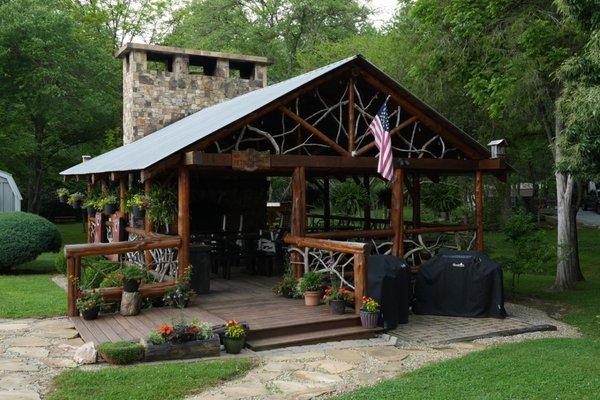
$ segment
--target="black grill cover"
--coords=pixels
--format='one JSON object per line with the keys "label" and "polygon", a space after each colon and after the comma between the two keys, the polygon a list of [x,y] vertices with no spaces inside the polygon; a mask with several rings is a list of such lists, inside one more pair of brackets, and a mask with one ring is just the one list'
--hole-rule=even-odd
{"label": "black grill cover", "polygon": [[404,324],[408,322],[408,317],[410,298],[410,271],[408,266],[405,261],[401,258],[388,255],[375,255],[368,258],[368,295],[374,298],[381,305],[381,313],[379,323],[386,329],[395,329],[399,323]]}
{"label": "black grill cover", "polygon": [[503,294],[503,278],[501,266],[484,254],[470,251],[447,251],[439,254],[432,259],[421,265],[420,272],[417,277],[415,304],[412,311],[416,314],[422,314],[473,317],[489,317],[502,318],[506,317]]}

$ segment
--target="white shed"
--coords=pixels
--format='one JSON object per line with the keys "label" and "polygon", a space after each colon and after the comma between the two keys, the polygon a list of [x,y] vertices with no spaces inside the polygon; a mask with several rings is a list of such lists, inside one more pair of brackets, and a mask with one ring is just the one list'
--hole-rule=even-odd
{"label": "white shed", "polygon": [[0,212],[6,212],[21,211],[21,205],[22,197],[18,188],[11,174],[0,170]]}

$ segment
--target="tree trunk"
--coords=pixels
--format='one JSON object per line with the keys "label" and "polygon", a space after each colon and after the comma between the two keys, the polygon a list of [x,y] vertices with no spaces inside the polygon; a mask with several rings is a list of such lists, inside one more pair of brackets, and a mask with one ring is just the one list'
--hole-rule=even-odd
{"label": "tree trunk", "polygon": [[[576,215],[573,205],[575,201],[574,195],[575,183],[573,176],[567,173],[555,171],[557,198],[557,267],[555,281],[553,289],[559,291],[563,291],[573,288],[577,282],[583,279],[578,263],[579,256],[578,253],[576,225],[575,219]],[[559,146],[555,144],[555,164],[558,165],[563,159],[562,151]],[[559,143],[559,139],[562,129],[562,124],[557,120],[556,127],[556,136],[555,143]]]}
{"label": "tree trunk", "polygon": [[44,173],[43,163],[42,159],[43,155],[44,123],[42,119],[38,117],[33,117],[32,120],[34,126],[35,146],[36,150],[31,160],[31,166],[32,174],[29,180],[28,187],[27,212],[36,213],[36,214],[40,212],[41,204],[41,192]]}

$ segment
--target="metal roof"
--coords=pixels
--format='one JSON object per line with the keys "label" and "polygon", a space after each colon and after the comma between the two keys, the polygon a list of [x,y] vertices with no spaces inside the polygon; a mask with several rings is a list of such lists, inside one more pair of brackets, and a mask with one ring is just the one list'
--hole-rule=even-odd
{"label": "metal roof", "polygon": [[420,108],[440,122],[450,131],[485,158],[489,158],[489,151],[483,146],[432,108],[413,95],[407,90],[360,55],[356,55],[333,63],[298,76],[233,98],[203,109],[140,139],[90,159],[61,172],[60,175],[81,175],[142,170],[147,168],[220,130],[316,79],[350,63],[356,62],[373,70],[383,79],[391,81],[396,90]]}
{"label": "metal roof", "polygon": [[358,56],[354,56],[314,70],[290,79],[250,92],[203,109],[140,139],[112,150],[81,163],[61,172],[60,175],[81,175],[110,172],[120,172],[145,169],[175,153],[217,131],[286,94],[327,73],[354,60]]}

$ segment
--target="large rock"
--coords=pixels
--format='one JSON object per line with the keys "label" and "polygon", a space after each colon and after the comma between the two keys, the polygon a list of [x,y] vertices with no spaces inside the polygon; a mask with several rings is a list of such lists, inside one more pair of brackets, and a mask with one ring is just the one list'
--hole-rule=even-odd
{"label": "large rock", "polygon": [[95,346],[93,342],[88,342],[77,349],[75,353],[74,358],[75,362],[79,364],[92,364],[96,363],[97,359],[97,352]]}
{"label": "large rock", "polygon": [[122,294],[120,311],[121,315],[126,316],[134,316],[140,313],[141,306],[141,302],[142,298],[140,293],[136,291],[137,292],[128,292],[124,291]]}

